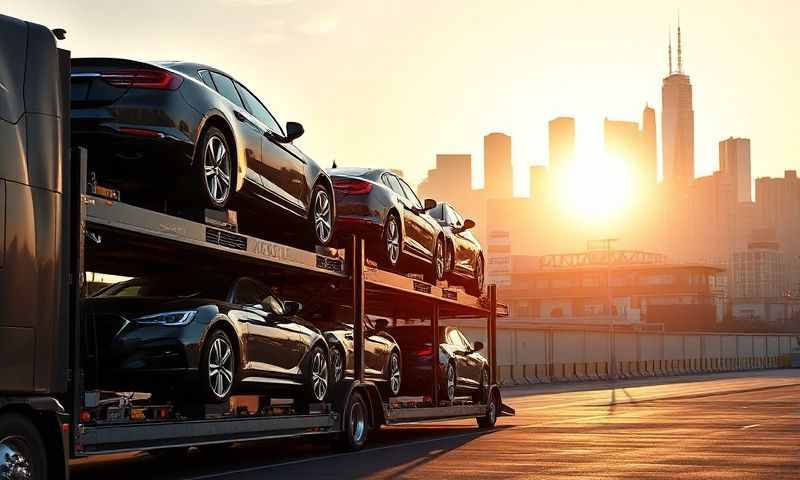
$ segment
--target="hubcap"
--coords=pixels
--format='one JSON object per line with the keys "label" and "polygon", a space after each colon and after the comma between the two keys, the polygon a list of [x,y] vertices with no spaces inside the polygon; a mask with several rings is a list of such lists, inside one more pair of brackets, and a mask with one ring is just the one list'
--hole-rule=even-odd
{"label": "hubcap", "polygon": [[326,359],[321,351],[316,351],[312,360],[312,387],[314,396],[317,401],[323,401],[327,392],[328,378],[328,368]]}
{"label": "hubcap", "polygon": [[332,351],[332,362],[334,370],[334,382],[337,382],[341,380],[343,376],[343,362],[342,355],[339,350],[335,348]]}
{"label": "hubcap", "polygon": [[33,478],[34,473],[28,459],[30,449],[24,438],[17,436],[9,436],[0,440],[0,480],[25,480]]}
{"label": "hubcap", "polygon": [[443,249],[443,243],[437,240],[435,256],[436,254],[436,266],[435,264],[436,272],[436,279],[438,280],[444,278],[445,261]]}
{"label": "hubcap", "polygon": [[447,386],[448,400],[452,400],[455,396],[455,374],[454,369],[451,364],[448,369],[447,376]]}
{"label": "hubcap", "polygon": [[316,195],[314,213],[314,220],[316,236],[318,241],[323,244],[328,242],[332,233],[331,222],[331,214],[330,201],[327,192],[324,190],[319,190]]}
{"label": "hubcap", "polygon": [[494,397],[490,402],[489,406],[488,415],[490,421],[493,425],[496,420],[496,403],[494,399]]}
{"label": "hubcap", "polygon": [[208,141],[205,149],[204,158],[204,170],[207,190],[211,198],[217,203],[221,204],[228,198],[231,188],[231,167],[229,158],[229,154],[222,139],[218,135],[213,135]]}
{"label": "hubcap", "polygon": [[360,402],[354,402],[351,407],[350,416],[350,430],[352,433],[352,441],[357,444],[362,441],[366,428],[366,418],[363,406]]}
{"label": "hubcap", "polygon": [[392,394],[396,395],[400,392],[401,377],[400,366],[398,356],[395,354],[393,354],[390,361],[390,370],[391,374],[390,381],[390,385]]}
{"label": "hubcap", "polygon": [[212,344],[209,355],[209,384],[212,391],[217,397],[222,398],[228,394],[233,384],[233,358],[231,346],[222,338],[216,338]]}
{"label": "hubcap", "polygon": [[388,258],[391,265],[396,265],[398,261],[400,252],[400,232],[396,221],[393,216],[387,224],[386,245]]}

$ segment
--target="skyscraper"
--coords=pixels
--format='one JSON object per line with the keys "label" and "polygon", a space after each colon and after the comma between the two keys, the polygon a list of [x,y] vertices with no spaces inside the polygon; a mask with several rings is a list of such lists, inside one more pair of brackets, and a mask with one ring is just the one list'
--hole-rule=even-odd
{"label": "skyscraper", "polygon": [[777,239],[784,251],[793,256],[800,256],[800,203],[800,178],[795,170],[786,170],[783,178],[776,178],[764,177],[756,179],[756,203],[762,225],[775,231]]}
{"label": "skyscraper", "polygon": [[484,138],[484,188],[487,198],[511,198],[513,195],[513,180],[511,146],[511,137],[502,133],[489,133]]}
{"label": "skyscraper", "polygon": [[549,169],[551,173],[556,176],[562,175],[563,173],[575,159],[575,119],[570,117],[558,117],[549,121],[548,127],[549,133]]}
{"label": "skyscraper", "polygon": [[642,139],[642,162],[641,169],[643,176],[643,180],[649,184],[655,184],[658,180],[657,148],[656,137],[656,121],[655,110],[647,104],[643,110],[642,127],[641,133]]}
{"label": "skyscraper", "polygon": [[671,40],[669,47],[669,75],[663,79],[662,92],[662,128],[663,178],[665,182],[679,186],[686,186],[694,177],[694,114],[692,104],[692,87],[688,76],[683,73],[683,63],[680,26],[678,26],[677,35],[678,42],[677,53],[677,70],[673,72]]}
{"label": "skyscraper", "polygon": [[731,137],[727,139],[719,142],[719,165],[721,173],[730,177],[736,189],[736,200],[739,202],[749,202],[752,200],[751,193],[751,171],[750,148],[750,140],[746,138],[735,138]]}
{"label": "skyscraper", "polygon": [[655,120],[655,111],[647,105],[643,111],[641,127],[635,122],[604,119],[604,142],[606,154],[624,162],[633,176],[638,190],[648,193],[652,192],[652,187],[657,181],[657,162]]}

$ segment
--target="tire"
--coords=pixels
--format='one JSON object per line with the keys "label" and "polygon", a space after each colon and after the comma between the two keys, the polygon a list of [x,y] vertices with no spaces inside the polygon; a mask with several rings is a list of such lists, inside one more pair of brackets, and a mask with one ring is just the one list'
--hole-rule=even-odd
{"label": "tire", "polygon": [[20,479],[25,478],[37,480],[44,480],[48,478],[47,465],[44,442],[38,430],[31,421],[24,416],[16,413],[0,414],[0,478]]}
{"label": "tire", "polygon": [[346,356],[340,347],[332,347],[330,351],[331,359],[330,358],[331,379],[331,383],[335,385],[344,378],[346,369],[345,365],[346,363]]}
{"label": "tire", "polygon": [[318,245],[323,247],[327,247],[332,243],[335,218],[333,218],[333,197],[329,189],[318,183],[314,188],[312,193],[309,218],[310,222],[309,228],[312,247]]}
{"label": "tire", "polygon": [[222,330],[216,330],[211,333],[206,341],[202,351],[200,369],[200,379],[205,400],[211,403],[224,403],[230,398],[235,382],[237,361],[236,352],[228,335]]}
{"label": "tire", "polygon": [[473,394],[473,401],[476,403],[480,403],[488,401],[489,387],[489,374],[488,370],[484,368],[482,370],[479,388],[479,390]]}
{"label": "tire", "polygon": [[359,391],[353,391],[348,400],[347,405],[344,411],[343,426],[342,432],[338,435],[336,443],[337,449],[344,451],[358,451],[363,447],[367,439],[369,427],[369,406]]}
{"label": "tire", "polygon": [[456,393],[457,379],[455,367],[452,362],[448,362],[442,382],[443,382],[441,386],[442,392],[441,398],[451,403],[455,399]]}
{"label": "tire", "polygon": [[387,216],[386,223],[384,227],[383,238],[383,266],[389,270],[396,270],[399,266],[402,253],[402,231],[400,222],[396,213],[392,212]]}
{"label": "tire", "polygon": [[446,273],[450,273],[454,272],[455,264],[455,255],[454,248],[452,244],[448,242],[446,253]]}
{"label": "tire", "polygon": [[204,132],[201,138],[199,146],[196,150],[194,162],[195,166],[195,181],[203,199],[204,206],[215,209],[225,209],[234,193],[236,183],[235,156],[235,151],[228,138],[220,129],[210,125]]}
{"label": "tire", "polygon": [[438,281],[444,279],[446,271],[445,245],[442,237],[438,237],[434,246],[431,269],[429,274],[426,279],[429,283],[434,284]]}
{"label": "tire", "polygon": [[385,385],[384,392],[387,397],[394,397],[399,395],[401,387],[402,373],[402,365],[398,351],[392,351],[388,361],[385,376]]}
{"label": "tire", "polygon": [[485,287],[485,267],[484,260],[482,256],[478,256],[477,261],[476,259],[475,274],[473,280],[471,281],[468,289],[468,293],[474,296],[479,297],[483,295]]}
{"label": "tire", "polygon": [[314,346],[308,354],[306,360],[306,364],[304,370],[305,377],[304,388],[304,400],[309,403],[319,403],[324,401],[328,392],[328,385],[330,381],[328,362],[328,356],[324,350],[319,346]]}
{"label": "tire", "polygon": [[491,395],[487,409],[486,415],[480,417],[476,417],[477,423],[480,428],[493,428],[495,425],[500,405],[499,404],[499,399],[497,395]]}

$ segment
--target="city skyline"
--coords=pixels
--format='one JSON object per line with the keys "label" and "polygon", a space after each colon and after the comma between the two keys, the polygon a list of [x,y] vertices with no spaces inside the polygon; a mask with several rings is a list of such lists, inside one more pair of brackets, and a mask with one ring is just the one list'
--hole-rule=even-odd
{"label": "city skyline", "polygon": [[[695,176],[708,175],[717,168],[717,142],[730,136],[752,139],[753,177],[778,176],[794,162],[800,146],[791,112],[800,107],[800,93],[791,85],[798,68],[780,53],[800,49],[800,38],[789,19],[800,17],[800,6],[795,2],[746,3],[677,1],[652,4],[631,1],[591,2],[509,2],[500,9],[485,9],[475,2],[439,2],[418,16],[420,4],[384,5],[377,3],[274,0],[210,0],[193,2],[190,15],[182,5],[143,1],[133,6],[83,2],[55,3],[42,0],[12,0],[3,6],[32,20],[68,29],[68,39],[62,44],[77,56],[110,55],[147,59],[176,58],[212,63],[245,80],[276,109],[280,120],[301,120],[308,131],[298,144],[322,164],[375,166],[389,164],[403,169],[412,183],[420,182],[439,152],[470,152],[477,186],[483,183],[482,135],[498,130],[513,136],[513,161],[519,172],[547,162],[547,119],[565,115],[576,117],[579,153],[602,149],[602,119],[637,119],[645,102],[660,110],[659,80],[667,73],[665,54],[669,24],[675,25],[675,13],[680,7],[686,66],[695,87]],[[218,16],[231,9],[231,22],[242,35],[209,34]],[[527,193],[527,174],[520,173],[515,180],[515,193]],[[111,19],[125,16],[125,33]],[[156,19],[148,14],[157,5],[160,13]]]}

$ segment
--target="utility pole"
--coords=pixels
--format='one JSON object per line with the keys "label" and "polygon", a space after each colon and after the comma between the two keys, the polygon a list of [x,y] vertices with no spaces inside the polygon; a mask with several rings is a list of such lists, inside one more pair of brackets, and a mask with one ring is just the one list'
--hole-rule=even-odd
{"label": "utility pole", "polygon": [[610,367],[609,372],[612,381],[616,381],[618,376],[617,371],[615,345],[615,315],[613,311],[614,303],[611,282],[612,257],[611,255],[613,243],[620,240],[612,237],[593,241],[589,241],[587,246],[589,251],[604,249],[606,250],[606,273],[607,297],[610,319],[609,348],[609,363]]}

